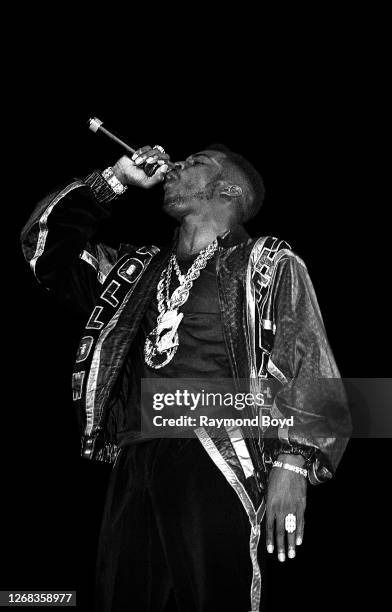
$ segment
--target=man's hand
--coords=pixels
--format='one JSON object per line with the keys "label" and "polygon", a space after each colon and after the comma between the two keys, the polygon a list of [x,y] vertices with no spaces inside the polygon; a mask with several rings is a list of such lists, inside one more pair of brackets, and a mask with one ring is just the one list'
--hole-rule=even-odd
{"label": "man's hand", "polygon": [[[166,153],[162,153],[158,148],[152,148],[148,145],[137,150],[134,155],[130,158],[126,156],[121,157],[113,167],[113,171],[118,180],[124,185],[133,185],[148,189],[163,181],[164,178],[169,169],[168,162],[170,158]],[[152,177],[148,177],[141,166],[145,162],[153,164],[157,163],[161,166]]]}
{"label": "man's hand", "polygon": [[[266,513],[266,521],[267,533],[266,537],[267,551],[271,553],[274,551],[274,524],[275,528],[277,554],[280,561],[284,561],[286,557],[285,547],[285,532],[287,534],[288,558],[295,558],[295,546],[302,544],[304,525],[304,514],[306,503],[306,490],[307,482],[305,477],[301,475],[283,468],[275,467],[271,470],[268,486]],[[279,461],[302,467],[305,460],[301,455],[280,454],[278,458]],[[296,530],[292,533],[287,533],[285,529],[285,517],[289,514],[293,514],[296,518]]]}

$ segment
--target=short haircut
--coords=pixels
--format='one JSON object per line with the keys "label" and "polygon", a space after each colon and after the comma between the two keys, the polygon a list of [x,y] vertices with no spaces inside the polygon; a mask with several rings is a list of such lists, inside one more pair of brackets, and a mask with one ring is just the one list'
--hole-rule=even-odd
{"label": "short haircut", "polygon": [[[232,151],[224,145],[220,143],[213,143],[204,148],[206,150],[217,151],[225,154],[227,160],[223,165],[223,175],[228,179],[234,178],[235,183],[235,176],[239,174],[242,179],[242,187],[245,187],[245,192],[240,201],[240,217],[239,222],[244,223],[250,220],[257,214],[261,207],[265,196],[265,189],[263,180],[259,173],[249,161],[239,154]],[[232,172],[234,168],[237,172]]]}

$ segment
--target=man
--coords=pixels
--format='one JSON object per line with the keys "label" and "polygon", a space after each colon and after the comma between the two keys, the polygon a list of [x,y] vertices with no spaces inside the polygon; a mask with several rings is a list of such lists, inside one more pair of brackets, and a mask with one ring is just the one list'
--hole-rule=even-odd
{"label": "man", "polygon": [[[68,184],[39,204],[22,232],[23,252],[39,282],[64,302],[81,310],[88,322],[79,346],[73,378],[73,394],[83,430],[82,457],[113,462],[99,541],[96,580],[96,610],[162,611],[172,591],[180,612],[223,610],[239,612],[259,609],[262,594],[261,527],[266,526],[266,549],[281,561],[294,558],[303,537],[307,479],[314,485],[331,478],[343,454],[350,422],[339,374],[327,341],[321,315],[305,265],[284,241],[268,236],[253,241],[241,226],[259,211],[265,190],[259,174],[244,158],[216,144],[173,165],[161,147],[143,147],[131,158],[123,157],[112,167]],[[227,428],[218,435],[214,428],[196,427],[192,438],[157,439],[140,430],[141,408],[140,389],[141,379],[232,379],[234,391],[245,378],[253,391],[270,379],[278,386],[271,415],[296,418],[293,427],[280,427],[276,437],[267,438],[263,429]],[[122,197],[127,188],[137,200],[137,188],[150,188],[164,181],[164,211],[179,223],[172,242],[159,252],[158,247],[121,245],[117,250],[94,240],[99,226],[109,218],[111,201]],[[328,379],[333,385],[314,384]],[[155,174],[146,174],[155,164]]]}

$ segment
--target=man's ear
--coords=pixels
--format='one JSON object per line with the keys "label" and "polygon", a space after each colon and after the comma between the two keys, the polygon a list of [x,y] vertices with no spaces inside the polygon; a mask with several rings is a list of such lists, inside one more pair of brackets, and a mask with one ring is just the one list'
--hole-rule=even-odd
{"label": "man's ear", "polygon": [[243,194],[243,190],[242,189],[239,185],[225,183],[222,190],[219,191],[220,195],[230,197],[230,198],[235,197],[239,197]]}

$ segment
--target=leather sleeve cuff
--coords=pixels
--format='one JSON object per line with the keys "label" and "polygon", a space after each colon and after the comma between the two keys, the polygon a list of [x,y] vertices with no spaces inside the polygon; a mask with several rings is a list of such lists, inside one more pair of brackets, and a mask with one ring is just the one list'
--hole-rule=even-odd
{"label": "leather sleeve cuff", "polygon": [[271,453],[272,460],[275,461],[280,454],[299,454],[305,458],[304,468],[308,469],[308,479],[311,485],[318,485],[331,479],[333,475],[331,471],[320,459],[318,448],[292,443],[287,443],[279,441],[274,447]]}
{"label": "leather sleeve cuff", "polygon": [[274,446],[271,456],[274,462],[280,454],[298,454],[304,457],[305,461],[305,466],[307,469],[311,465],[315,458],[316,453],[316,449],[314,447],[310,447],[294,443],[288,443],[280,441]]}
{"label": "leather sleeve cuff", "polygon": [[99,171],[94,171],[82,180],[91,190],[96,200],[101,204],[105,204],[113,200],[118,197],[118,195],[103,177]]}

